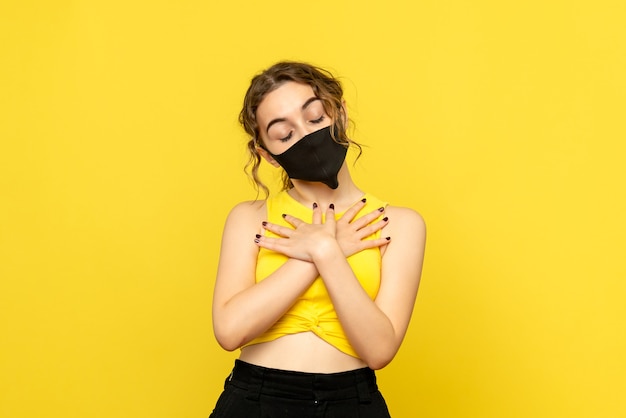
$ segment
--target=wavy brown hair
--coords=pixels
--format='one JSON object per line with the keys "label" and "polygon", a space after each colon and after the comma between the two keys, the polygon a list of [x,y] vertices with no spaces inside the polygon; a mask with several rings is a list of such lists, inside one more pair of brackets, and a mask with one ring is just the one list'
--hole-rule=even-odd
{"label": "wavy brown hair", "polygon": [[[239,115],[239,121],[250,138],[247,144],[249,159],[246,165],[245,170],[254,183],[258,191],[262,190],[267,198],[270,189],[261,181],[258,171],[262,159],[256,147],[265,147],[259,134],[259,129],[256,117],[256,113],[259,105],[268,93],[272,92],[285,83],[290,81],[309,85],[320,100],[326,113],[333,122],[331,126],[331,135],[335,141],[347,147],[352,145],[357,148],[359,157],[362,151],[361,146],[347,137],[347,132],[348,119],[343,106],[343,89],[340,82],[327,70],[305,63],[300,62],[284,61],[275,64],[253,78],[244,98],[243,107]],[[283,190],[294,187],[286,172],[282,172]]]}

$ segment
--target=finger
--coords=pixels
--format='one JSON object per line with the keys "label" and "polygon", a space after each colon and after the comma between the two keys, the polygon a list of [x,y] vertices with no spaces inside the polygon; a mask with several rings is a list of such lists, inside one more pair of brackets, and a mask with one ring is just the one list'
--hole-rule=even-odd
{"label": "finger", "polygon": [[334,227],[336,223],[335,216],[335,208],[333,203],[330,203],[326,211],[325,222],[327,224],[329,224]]}
{"label": "finger", "polygon": [[277,238],[264,236],[257,234],[254,240],[255,244],[259,247],[282,254],[290,258],[298,259],[303,261],[312,262],[311,258],[304,252],[295,250],[289,245],[291,240],[287,238]]}
{"label": "finger", "polygon": [[312,223],[315,224],[321,224],[322,222],[322,211],[318,204],[314,202],[312,206],[313,208],[312,219]]}
{"label": "finger", "polygon": [[363,199],[359,201],[352,206],[346,211],[344,213],[340,219],[340,221],[352,222],[352,221],[355,217],[365,205],[366,203],[366,198],[363,198]]}
{"label": "finger", "polygon": [[371,235],[385,227],[389,223],[389,219],[386,215],[385,217],[377,222],[368,225],[362,228],[358,229],[357,234],[357,238],[361,239],[365,238]]}
{"label": "finger", "polygon": [[254,242],[260,247],[274,251],[280,252],[281,246],[282,248],[281,242],[285,240],[285,238],[277,238],[269,237],[258,234],[255,237]]}
{"label": "finger", "polygon": [[383,237],[385,238],[381,238],[369,240],[362,240],[360,243],[360,247],[359,251],[361,251],[367,249],[379,247],[386,245],[391,241],[391,237]]}
{"label": "finger", "polygon": [[383,214],[385,209],[383,206],[379,208],[370,212],[354,221],[352,224],[357,230],[362,228],[371,223]]}
{"label": "finger", "polygon": [[290,224],[296,228],[305,222],[300,219],[295,217],[287,214],[282,214],[282,217]]}
{"label": "finger", "polygon": [[264,229],[272,232],[282,237],[286,237],[286,238],[290,237],[294,230],[291,228],[279,225],[264,221],[262,225]]}

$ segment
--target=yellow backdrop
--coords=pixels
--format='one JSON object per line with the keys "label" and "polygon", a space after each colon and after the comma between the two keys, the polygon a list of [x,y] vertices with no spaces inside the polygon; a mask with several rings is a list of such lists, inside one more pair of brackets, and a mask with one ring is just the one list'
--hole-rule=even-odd
{"label": "yellow backdrop", "polygon": [[212,337],[210,307],[222,223],[234,203],[256,196],[243,173],[245,136],[235,121],[250,76],[280,59],[305,60],[332,70],[343,79],[350,113],[356,124],[353,137],[368,146],[353,171],[359,185],[392,203],[416,208],[427,219],[429,238],[422,284],[407,339],[393,363],[378,374],[393,417],[537,417],[626,417],[626,224],[625,220],[626,6],[622,0],[608,1],[346,1],[43,1],[13,0],[0,4],[0,416],[8,418],[141,418],[208,417],[236,354],[223,352]]}

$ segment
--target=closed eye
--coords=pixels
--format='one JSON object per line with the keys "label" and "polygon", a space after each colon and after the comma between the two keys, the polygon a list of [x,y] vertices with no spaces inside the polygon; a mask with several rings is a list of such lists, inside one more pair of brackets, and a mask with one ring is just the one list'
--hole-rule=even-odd
{"label": "closed eye", "polygon": [[286,142],[292,138],[293,132],[294,131],[290,131],[288,135],[285,137],[278,139],[282,142]]}
{"label": "closed eye", "polygon": [[316,124],[320,123],[325,119],[325,115],[320,116],[318,119],[312,120],[310,121],[311,123]]}

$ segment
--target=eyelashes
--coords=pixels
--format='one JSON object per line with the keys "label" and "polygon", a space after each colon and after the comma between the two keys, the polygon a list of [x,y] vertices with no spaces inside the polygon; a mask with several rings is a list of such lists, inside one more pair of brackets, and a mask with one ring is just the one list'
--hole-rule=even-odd
{"label": "eyelashes", "polygon": [[[325,116],[323,113],[320,117],[314,120],[310,120],[309,122],[313,124],[318,124],[324,121],[325,117]],[[290,131],[288,135],[286,137],[280,138],[279,139],[280,142],[285,142],[289,141],[292,137],[293,135],[293,131]]]}

